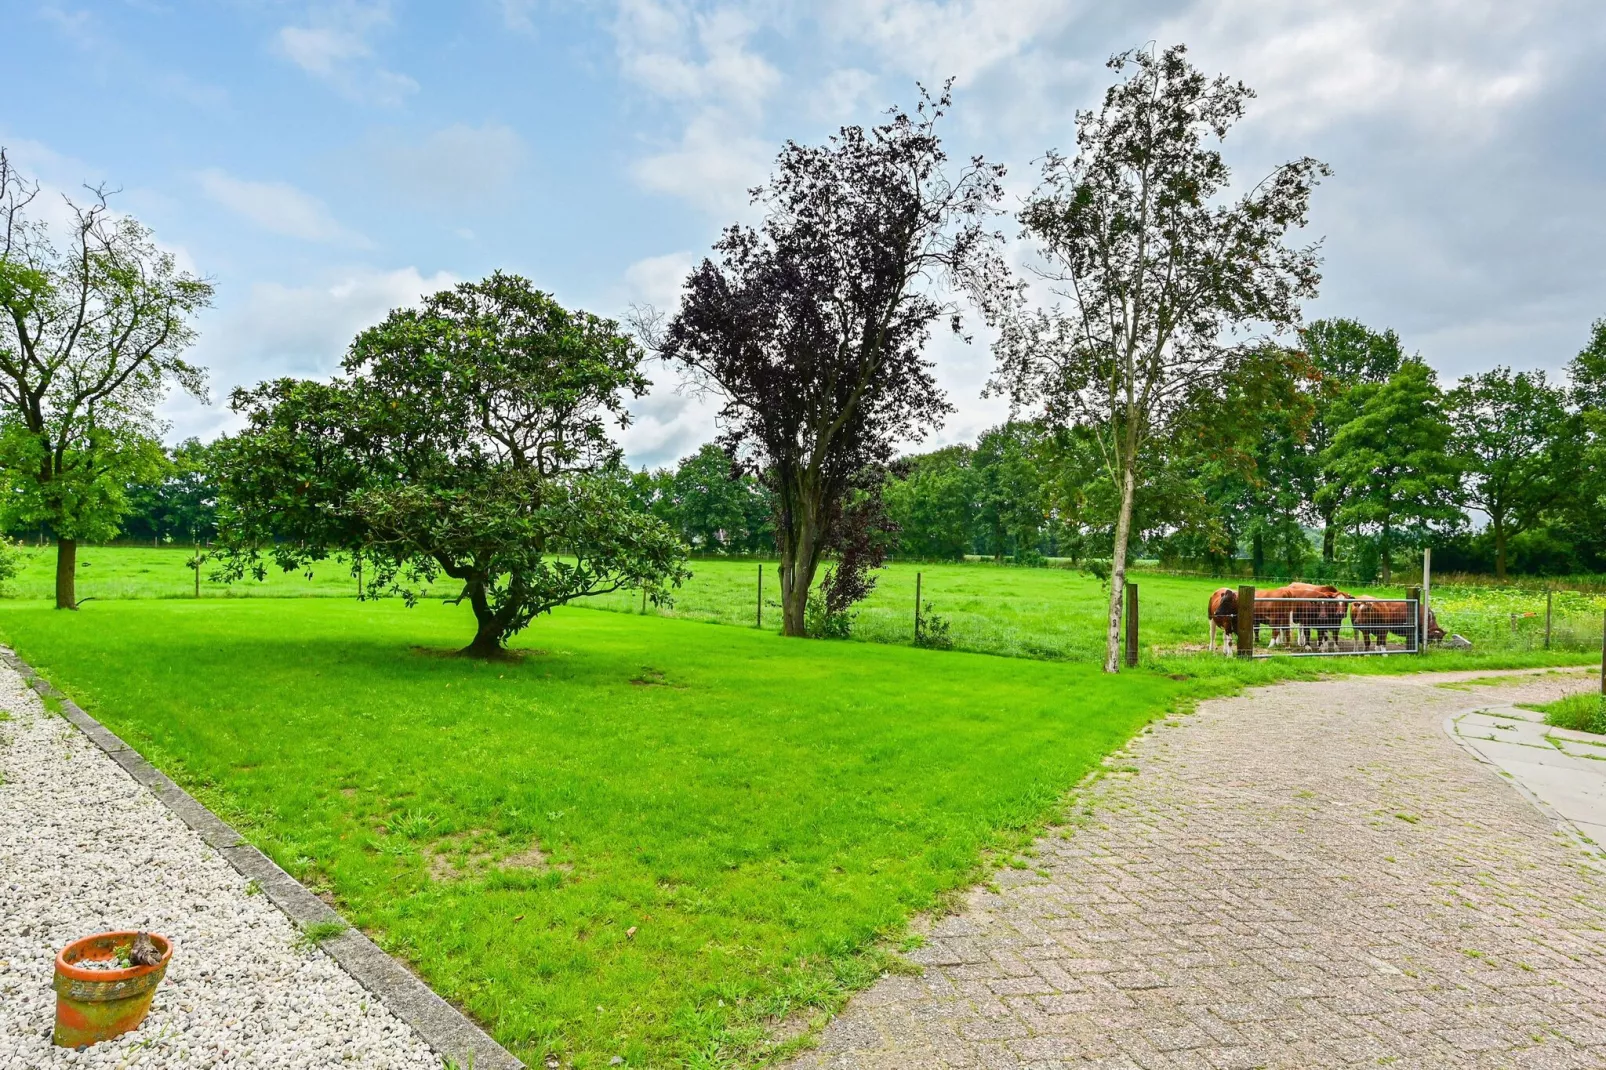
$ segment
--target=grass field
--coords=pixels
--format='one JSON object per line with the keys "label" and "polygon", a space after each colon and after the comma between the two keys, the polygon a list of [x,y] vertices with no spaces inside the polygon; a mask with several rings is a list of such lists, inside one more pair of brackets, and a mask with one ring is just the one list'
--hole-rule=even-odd
{"label": "grass field", "polygon": [[[875,591],[857,611],[854,638],[881,643],[908,643],[912,640],[916,577],[920,574],[922,600],[949,623],[955,649],[1030,658],[1101,660],[1106,589],[1091,576],[1069,569],[1004,567],[984,563],[950,564],[893,563],[879,572]],[[1507,654],[1543,651],[1545,596],[1538,590],[1466,585],[1435,588],[1433,602],[1441,625],[1474,641],[1477,652]],[[183,548],[81,547],[79,597],[103,599],[193,597],[192,551]],[[1207,640],[1204,613],[1211,590],[1231,581],[1136,572],[1141,598],[1142,644],[1147,654],[1201,647]],[[648,614],[752,628],[757,623],[759,562],[734,560],[697,560],[690,563],[693,576],[666,610],[648,606]],[[345,561],[329,561],[311,576],[271,572],[266,582],[215,583],[208,578],[213,565],[203,565],[202,597],[355,597],[356,583]],[[1579,653],[1600,650],[1605,595],[1558,590],[1553,603],[1552,650]],[[29,549],[23,571],[10,586],[17,598],[47,598],[53,590],[54,550]],[[626,591],[581,602],[576,605],[622,612],[640,612],[640,593]],[[779,628],[778,585],[774,563],[765,563],[765,629]],[[1401,597],[1401,588],[1356,588],[1352,593]]]}
{"label": "grass field", "polygon": [[[540,619],[515,642],[523,657],[491,664],[444,656],[472,634],[469,611],[431,601],[409,611],[396,600],[359,602],[344,566],[193,596],[187,550],[84,548],[80,613],[49,609],[50,553],[37,553],[0,607],[0,637],[305,883],[332,896],[342,912],[535,1066],[553,1054],[576,1066],[742,1066],[763,1060],[778,1022],[829,1010],[885,968],[910,919],[984,876],[990,859],[1011,862],[1080,778],[1147,721],[1199,698],[1252,684],[1320,674],[1581,664],[1597,654],[1492,643],[1416,657],[1242,660],[1194,655],[1211,580],[1141,575],[1146,670],[1108,678],[1097,671],[1103,588],[1072,571],[968,565],[889,567],[857,622],[858,642],[792,642],[752,626],[754,563],[700,560],[671,613],[638,615],[628,594]],[[1015,657],[908,647],[916,570],[936,613],[951,617],[956,645]]]}

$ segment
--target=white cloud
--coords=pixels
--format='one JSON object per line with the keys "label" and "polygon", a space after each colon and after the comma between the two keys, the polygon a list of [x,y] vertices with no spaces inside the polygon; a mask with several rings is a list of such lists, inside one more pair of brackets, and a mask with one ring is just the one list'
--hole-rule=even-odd
{"label": "white cloud", "polygon": [[301,286],[270,282],[253,283],[242,302],[219,310],[204,322],[195,355],[211,367],[217,380],[245,384],[279,375],[326,376],[334,373],[354,337],[362,330],[381,321],[391,309],[415,305],[422,296],[453,286],[458,280],[445,271],[426,277],[415,266],[390,270],[359,268],[338,272],[322,284]]}
{"label": "white cloud", "polygon": [[365,4],[352,0],[342,1],[312,8],[307,25],[282,27],[274,40],[278,51],[310,75],[329,84],[352,100],[394,107],[420,87],[411,77],[386,69],[377,62],[368,35],[392,22],[388,0]]}
{"label": "white cloud", "polygon": [[217,168],[209,168],[197,176],[203,192],[211,199],[268,231],[308,241],[364,245],[366,240],[337,222],[322,202],[287,183],[251,181],[237,178]]}
{"label": "white cloud", "polygon": [[631,264],[626,270],[624,278],[633,303],[650,305],[670,313],[678,306],[684,284],[697,258],[691,251],[680,251],[642,259]]}
{"label": "white cloud", "polygon": [[867,71],[857,68],[841,68],[830,72],[818,88],[809,94],[810,110],[816,118],[835,124],[845,123],[861,112],[877,82],[876,77]]}
{"label": "white cloud", "polygon": [[1074,0],[833,0],[821,10],[824,21],[839,41],[872,45],[889,66],[933,83],[953,75],[961,85],[972,81],[987,70],[1022,53],[1037,40],[1070,24],[1087,6]]}
{"label": "white cloud", "polygon": [[764,180],[775,145],[743,133],[739,125],[714,112],[698,115],[689,122],[678,146],[634,162],[632,172],[640,186],[652,191],[677,196],[713,215],[727,216],[741,213],[749,204],[748,190]]}
{"label": "white cloud", "polygon": [[1411,123],[1419,132],[1456,138],[1490,133],[1505,110],[1539,93],[1556,39],[1535,17],[1550,4],[1507,4],[1438,0],[1402,5],[1389,0],[1348,0],[1289,5],[1273,0],[1211,0],[1162,23],[1154,35],[1161,44],[1188,41],[1200,66],[1228,71],[1260,92],[1254,110],[1258,121],[1282,133],[1307,133],[1342,120],[1370,116]]}
{"label": "white cloud", "polygon": [[500,8],[504,24],[509,30],[532,35],[536,32],[531,10],[537,5],[538,0],[500,0]]}
{"label": "white cloud", "polygon": [[613,26],[623,74],[660,100],[680,110],[685,122],[678,144],[638,161],[631,170],[645,189],[681,197],[712,213],[728,213],[746,203],[746,189],[763,178],[773,147],[753,136],[766,103],[782,83],[778,69],[748,46],[759,24],[735,5],[695,11],[685,0],[622,0]]}
{"label": "white cloud", "polygon": [[398,132],[383,133],[372,138],[362,154],[365,161],[378,164],[383,170],[383,181],[416,201],[459,209],[477,206],[506,197],[514,188],[518,175],[528,157],[528,149],[518,132],[500,123],[488,122],[478,126],[458,123],[429,133],[420,140],[408,140]]}

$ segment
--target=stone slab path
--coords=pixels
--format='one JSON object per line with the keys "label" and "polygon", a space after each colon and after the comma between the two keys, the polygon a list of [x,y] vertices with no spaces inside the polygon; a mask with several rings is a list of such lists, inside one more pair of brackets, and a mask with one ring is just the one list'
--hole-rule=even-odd
{"label": "stone slab path", "polygon": [[[1450,718],[1448,729],[1469,749],[1502,771],[1560,819],[1569,823],[1599,849],[1606,844],[1606,741],[1601,736],[1546,726],[1540,713],[1506,703],[1496,702]],[[1584,681],[1586,687],[1594,687],[1594,679]]]}
{"label": "stone slab path", "polygon": [[1582,1068],[1606,1066],[1606,882],[1597,859],[1495,770],[1468,753],[1443,729],[1446,719],[1475,707],[1554,698],[1579,683],[1553,674],[1476,692],[1436,686],[1460,675],[1293,683],[1207,703],[1137,739],[1078,803],[1075,823],[1038,841],[1028,869],[1004,869],[991,888],[974,891],[961,913],[938,920],[916,958],[925,976],[888,976],[853,1001],[794,1068],[857,1070],[940,1067],[1301,1068],[1337,1066]]}

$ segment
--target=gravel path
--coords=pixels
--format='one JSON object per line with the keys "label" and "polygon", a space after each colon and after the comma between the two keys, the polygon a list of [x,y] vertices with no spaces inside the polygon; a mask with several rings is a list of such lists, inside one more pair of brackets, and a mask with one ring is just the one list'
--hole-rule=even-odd
{"label": "gravel path", "polygon": [[1447,716],[1483,705],[1554,698],[1577,683],[1551,675],[1513,686],[1448,691],[1425,677],[1356,679],[1284,685],[1212,702],[1135,740],[1084,798],[1077,826],[1038,841],[1032,869],[1002,871],[992,890],[977,890],[961,913],[939,920],[915,959],[927,967],[923,977],[888,976],[859,997],[827,1029],[821,1047],[792,1066],[841,1070],[944,1067],[1295,1068],[1346,1066],[1579,1068],[1606,1066],[1606,878],[1590,857],[1492,769],[1461,749],[1442,728]]}
{"label": "gravel path", "polygon": [[[69,723],[49,713],[16,673],[0,665],[0,706],[10,717],[0,723],[0,1070],[38,1070],[45,1067],[254,1068],[372,1067],[387,1070],[440,1070],[441,1059],[322,951],[297,948],[291,922],[157,801]],[[55,996],[50,987],[55,953],[72,937],[115,929],[151,929],[173,939],[175,952],[148,1019],[137,1031],[78,1053],[50,1045]]]}

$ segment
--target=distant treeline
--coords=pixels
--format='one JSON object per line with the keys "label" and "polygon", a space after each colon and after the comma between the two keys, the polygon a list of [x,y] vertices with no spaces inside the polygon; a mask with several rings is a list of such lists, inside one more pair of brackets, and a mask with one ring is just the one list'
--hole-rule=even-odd
{"label": "distant treeline", "polygon": [[[1372,582],[1432,545],[1437,570],[1490,574],[1559,575],[1606,572],[1606,320],[1595,324],[1591,340],[1557,384],[1542,373],[1495,368],[1444,389],[1421,359],[1406,355],[1393,331],[1376,332],[1347,319],[1314,322],[1301,335],[1303,349],[1267,347],[1254,354],[1220,396],[1195,399],[1181,434],[1151,446],[1135,521],[1136,551],[1167,566],[1198,568],[1228,574]],[[895,531],[884,536],[892,557],[955,561],[974,554],[1026,565],[1052,558],[1095,562],[1110,555],[1117,498],[1095,432],[1086,428],[1049,430],[1039,421],[1011,421],[985,432],[975,442],[902,457],[883,474],[879,492]],[[773,554],[773,510],[770,489],[711,442],[671,467],[631,475],[636,505],[666,521],[696,554]],[[193,439],[166,450],[164,461],[127,486],[123,538],[158,544],[210,540],[216,532],[217,494],[208,445]]]}

